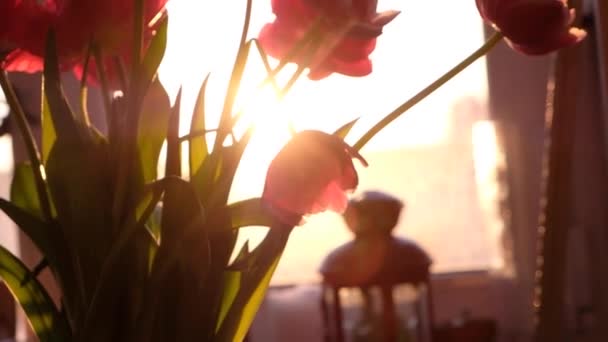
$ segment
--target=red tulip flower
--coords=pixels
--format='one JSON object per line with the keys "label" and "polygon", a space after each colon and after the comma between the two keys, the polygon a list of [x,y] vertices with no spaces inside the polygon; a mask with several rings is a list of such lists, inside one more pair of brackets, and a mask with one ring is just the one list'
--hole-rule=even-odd
{"label": "red tulip flower", "polygon": [[329,209],[338,212],[343,212],[347,205],[347,192],[355,189],[358,184],[358,176],[351,159],[357,158],[366,166],[366,162],[359,153],[349,146],[339,137],[317,131],[304,131],[295,135],[283,148],[271,163],[267,172],[266,181],[262,198],[283,222],[296,225],[304,215],[318,213]]}
{"label": "red tulip flower", "polygon": [[548,53],[558,49],[570,46],[579,42],[586,36],[586,31],[572,26],[576,11],[568,9],[567,0],[476,0],[477,6],[482,17],[504,35],[510,46],[517,51],[530,55],[539,55]]}
{"label": "red tulip flower", "polygon": [[[58,58],[63,70],[73,68],[81,71],[84,57],[91,43],[97,46],[107,58],[104,62],[118,56],[128,59],[133,41],[134,0],[1,0],[2,20],[0,24],[0,44],[13,49],[2,61],[2,68],[8,71],[35,72],[42,70],[46,39],[50,30],[54,30],[56,38]],[[145,23],[150,22],[164,7],[167,0],[145,0]],[[147,38],[151,37],[151,32],[146,32]]]}
{"label": "red tulip flower", "polygon": [[[376,39],[382,32],[383,27],[395,18],[399,12],[395,11],[388,11],[377,14],[377,0],[272,0],[272,8],[276,17],[275,21],[264,26],[259,36],[259,40],[264,49],[273,57],[281,59],[285,58],[289,53],[314,26],[318,30],[321,41],[321,46],[311,58],[307,65],[310,69],[309,78],[315,80],[324,78],[334,72],[350,76],[364,76],[370,74],[372,70],[372,63],[369,56],[375,47]],[[291,57],[292,62],[302,64],[307,62],[306,52],[310,51],[310,46]]]}

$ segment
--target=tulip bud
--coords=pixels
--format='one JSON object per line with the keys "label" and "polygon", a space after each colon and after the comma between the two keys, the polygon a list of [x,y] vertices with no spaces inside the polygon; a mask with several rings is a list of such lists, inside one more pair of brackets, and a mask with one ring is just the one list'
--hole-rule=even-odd
{"label": "tulip bud", "polygon": [[586,31],[572,26],[575,16],[575,11],[568,8],[566,0],[476,0],[477,6],[482,17],[504,35],[509,45],[515,50],[528,55],[539,55],[576,44],[586,37]]}
{"label": "tulip bud", "polygon": [[[309,78],[315,80],[324,78],[334,72],[350,76],[364,76],[370,74],[372,70],[372,63],[369,56],[375,47],[376,39],[382,32],[382,28],[398,15],[398,11],[377,12],[377,0],[348,1],[342,0],[337,1],[305,0],[272,0],[273,11],[276,16],[275,21],[264,26],[259,35],[259,40],[264,49],[273,57],[282,59],[290,55],[290,51],[316,26],[321,40],[321,46],[299,49],[300,52],[290,56],[292,61],[310,69]],[[314,52],[312,57],[306,57],[312,48]]]}
{"label": "tulip bud", "polygon": [[357,158],[366,166],[366,162],[359,153],[349,146],[339,137],[317,131],[304,131],[295,135],[283,148],[271,163],[268,170],[263,195],[263,199],[277,215],[281,219],[289,224],[296,225],[303,215],[318,213],[329,209],[338,212],[343,212],[347,205],[347,198],[346,193],[355,189],[358,184],[358,176],[351,158]]}

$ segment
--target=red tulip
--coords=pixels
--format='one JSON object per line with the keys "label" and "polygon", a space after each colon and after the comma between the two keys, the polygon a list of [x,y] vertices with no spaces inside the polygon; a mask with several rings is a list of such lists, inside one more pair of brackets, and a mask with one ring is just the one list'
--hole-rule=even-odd
{"label": "red tulip", "polygon": [[[310,70],[309,79],[321,79],[335,72],[351,76],[364,76],[370,74],[372,70],[372,63],[369,56],[375,47],[376,39],[382,32],[383,27],[395,18],[400,13],[396,11],[376,12],[377,0],[272,0],[272,8],[276,17],[275,21],[264,26],[259,36],[259,40],[263,47],[271,56],[281,59],[285,58],[289,52],[311,29],[319,19],[318,28],[321,34],[322,44],[308,65]],[[300,53],[293,56],[291,61],[302,64],[306,62],[305,53],[311,49],[303,49]]]}
{"label": "red tulip", "polygon": [[[128,57],[133,39],[134,0],[3,0],[1,8],[4,23],[0,24],[0,42],[14,49],[2,62],[2,67],[8,71],[36,72],[41,70],[43,65],[42,59],[49,30],[55,31],[59,61],[62,69],[81,68],[87,48],[92,44],[100,48],[105,57],[121,56]],[[145,0],[145,23],[150,22],[164,7],[167,0]],[[147,31],[147,38],[152,35]]]}
{"label": "red tulip", "polygon": [[568,9],[567,0],[476,0],[477,6],[482,17],[499,31],[503,33],[507,41],[512,48],[525,54],[534,55],[539,55],[548,53],[558,49],[570,46],[579,42],[586,36],[586,31],[572,26],[576,11]]}
{"label": "red tulip", "polygon": [[345,143],[341,138],[318,131],[304,131],[295,135],[283,148],[271,163],[267,172],[266,181],[263,193],[263,199],[285,223],[294,225],[298,223],[303,215],[321,212],[329,209],[338,212],[343,212],[347,205],[347,199],[346,192],[353,190],[358,186],[358,177],[351,158],[357,158],[366,166],[366,162],[359,153]]}

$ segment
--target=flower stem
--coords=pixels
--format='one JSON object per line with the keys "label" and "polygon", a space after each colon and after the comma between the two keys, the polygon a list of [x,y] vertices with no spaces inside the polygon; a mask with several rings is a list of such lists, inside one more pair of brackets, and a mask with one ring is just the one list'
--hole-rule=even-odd
{"label": "flower stem", "polygon": [[377,134],[394,120],[432,93],[470,65],[475,61],[489,52],[503,37],[500,32],[496,32],[477,50],[457,65],[418,93],[395,109],[376,124],[361,137],[353,146],[358,151]]}
{"label": "flower stem", "polygon": [[97,72],[100,84],[101,92],[105,114],[106,119],[106,123],[109,127],[111,124],[111,115],[112,107],[110,93],[109,84],[104,66],[102,53],[101,49],[97,45],[92,47],[93,54],[96,64]]}
{"label": "flower stem", "polygon": [[52,218],[51,207],[42,171],[42,165],[38,148],[30,127],[27,121],[25,113],[9,80],[6,73],[3,69],[0,73],[0,85],[11,109],[15,116],[18,128],[21,134],[32,168],[34,174],[35,184],[43,216],[49,223]]}
{"label": "flower stem", "polygon": [[245,15],[242,31],[236,58],[232,70],[225,96],[223,107],[218,126],[218,128],[213,147],[214,152],[219,150],[223,144],[224,140],[232,130],[232,127],[230,127],[233,108],[239,89],[246,64],[250,46],[246,40],[248,34],[252,9],[252,0],[247,0]]}
{"label": "flower stem", "polygon": [[80,110],[78,114],[77,118],[87,126],[90,126],[90,121],[88,113],[88,92],[87,81],[90,65],[90,61],[93,53],[91,46],[88,47],[83,66],[83,70],[82,75],[80,81]]}

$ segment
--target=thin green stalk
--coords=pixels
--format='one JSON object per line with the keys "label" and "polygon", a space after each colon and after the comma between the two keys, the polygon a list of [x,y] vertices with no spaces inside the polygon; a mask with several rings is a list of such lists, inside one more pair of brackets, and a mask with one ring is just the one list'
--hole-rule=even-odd
{"label": "thin green stalk", "polygon": [[132,56],[132,75],[138,69],[141,59],[143,44],[144,17],[144,0],[125,0],[128,1],[134,1],[135,5],[134,9],[134,36]]}
{"label": "thin green stalk", "polygon": [[286,84],[279,92],[277,96],[278,100],[279,101],[283,100],[288,93],[294,85],[297,80],[298,80],[305,70],[307,68],[304,66],[297,66],[299,67]]}
{"label": "thin green stalk", "polygon": [[[293,58],[297,54],[305,47],[309,47],[311,43],[319,39],[318,35],[321,19],[319,16],[304,35],[287,53],[281,60],[275,69],[272,69],[268,61],[268,56],[256,38],[246,44],[244,39],[247,35],[242,35],[240,43],[245,44],[246,49],[239,49],[239,54],[237,54],[237,62],[239,61],[239,57],[242,50],[246,52],[242,66],[244,68],[250,46],[255,43],[266,69],[267,75],[259,86],[261,88],[270,83],[279,95],[279,98],[283,98],[285,94],[304,70],[304,68],[300,68],[296,71],[296,75],[291,78],[286,86],[287,90],[281,90],[278,86],[276,80],[276,76]],[[226,114],[226,121],[220,120],[220,127],[223,128],[224,124],[234,126],[238,121],[242,115],[243,109],[239,110],[234,116],[229,115],[232,110],[232,105],[236,97],[236,93],[232,94],[228,94],[225,101],[230,103],[229,111],[226,111],[226,105],[223,114]],[[215,146],[226,137],[225,129],[218,129],[218,134],[216,138]],[[250,9],[248,7],[244,29],[244,33],[249,24]],[[242,68],[234,81],[237,86],[239,82],[243,72]],[[236,72],[236,68],[237,64],[235,64],[233,75],[234,76]],[[319,47],[316,45],[314,51]],[[221,137],[219,133],[224,133]]]}
{"label": "thin green stalk", "polygon": [[0,73],[0,85],[4,93],[10,108],[15,116],[18,128],[21,134],[32,168],[34,175],[35,183],[42,212],[46,221],[49,222],[52,220],[52,215],[50,202],[46,188],[45,181],[42,172],[42,165],[38,148],[30,127],[27,121],[25,113],[9,80],[6,73],[3,69]]}
{"label": "thin green stalk", "polygon": [[357,150],[359,150],[384,128],[401,115],[439,88],[478,59],[483,56],[493,48],[503,37],[500,32],[497,32],[484,43],[485,44],[457,65],[428,86],[398,107],[386,116],[363,135],[353,146]]}
{"label": "thin green stalk", "polygon": [[223,144],[224,140],[231,130],[226,127],[231,123],[232,112],[234,104],[244,71],[250,46],[246,40],[249,28],[252,8],[252,0],[248,0],[246,8],[245,17],[241,34],[238,51],[229,82],[218,127],[218,131],[215,140],[213,148],[214,151],[219,151],[219,149]]}
{"label": "thin green stalk", "polygon": [[275,79],[277,75],[281,72],[286,65],[290,63],[293,59],[301,50],[310,45],[309,43],[318,37],[321,20],[321,16],[319,16],[303,36],[287,53],[279,62],[279,64],[272,71],[268,72],[268,76],[266,78],[262,83],[262,86]]}
{"label": "thin green stalk", "polygon": [[[315,36],[313,41],[309,43],[310,49],[304,57],[304,63],[298,66],[298,68],[290,78],[284,87],[280,88],[273,74],[273,71],[268,61],[268,57],[263,48],[255,39],[250,42],[255,43],[262,60],[268,76],[258,87],[259,88],[263,87],[269,81],[276,95],[277,101],[282,101],[291,89],[295,83],[300,77],[311,62],[314,55],[321,44],[321,38]],[[232,118],[232,127],[236,124],[243,115],[244,109],[240,109]],[[290,121],[289,128],[292,134],[295,134],[295,129]]]}
{"label": "thin green stalk", "polygon": [[257,49],[259,55],[263,63],[263,65],[267,74],[267,78],[271,84],[274,90],[278,93],[280,88],[279,87],[275,78],[270,75],[274,72],[270,64],[268,56],[261,44],[260,45],[259,40],[254,38],[255,39],[252,39],[250,43],[254,45]]}
{"label": "thin green stalk", "polygon": [[90,126],[90,121],[88,113],[88,107],[87,102],[88,98],[88,92],[87,81],[92,51],[91,47],[88,47],[83,66],[83,73],[81,77],[80,84],[80,111],[77,113],[80,114],[76,117],[87,126]]}
{"label": "thin green stalk", "polygon": [[92,48],[96,64],[97,73],[99,78],[104,108],[107,124],[109,127],[111,120],[111,100],[109,90],[109,85],[105,71],[103,67],[104,66],[102,53],[100,48],[97,46],[93,46]]}
{"label": "thin green stalk", "polygon": [[[277,100],[280,101],[284,99],[284,98],[295,83],[303,73],[306,68],[302,66],[298,66],[298,68],[294,74],[287,83],[284,88],[280,89],[278,93]],[[298,132],[292,121],[289,117],[287,123],[289,132],[292,137]]]}

